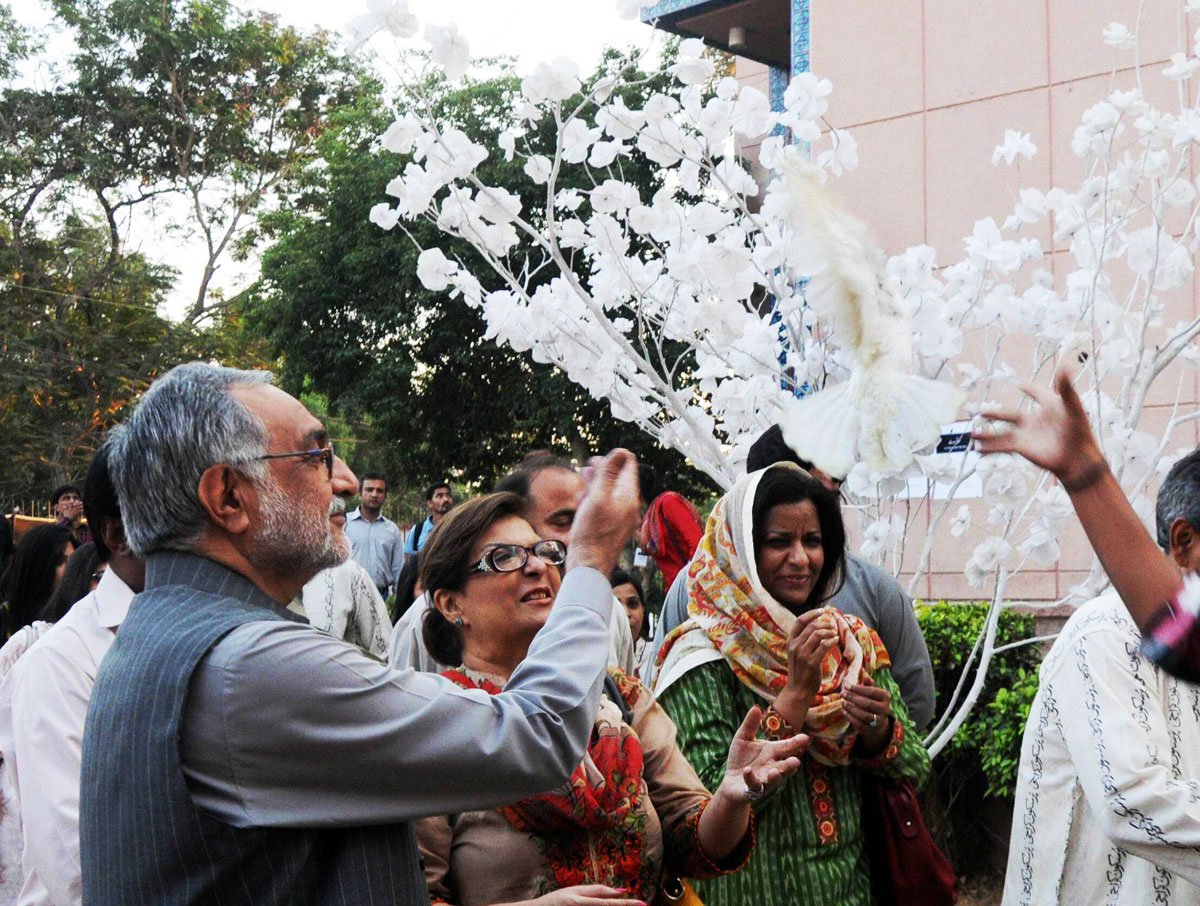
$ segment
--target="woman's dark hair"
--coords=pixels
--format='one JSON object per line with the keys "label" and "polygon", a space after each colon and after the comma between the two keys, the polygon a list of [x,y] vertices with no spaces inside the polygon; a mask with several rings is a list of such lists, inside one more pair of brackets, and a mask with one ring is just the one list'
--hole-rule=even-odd
{"label": "woman's dark hair", "polygon": [[[437,590],[459,590],[469,577],[472,550],[489,527],[501,518],[522,515],[525,501],[513,493],[493,493],[469,501],[452,510],[435,528],[421,554],[419,572],[422,585],[431,602]],[[461,663],[463,638],[460,629],[445,618],[436,607],[431,607],[425,615],[422,630],[427,649],[437,661],[453,666]]]}
{"label": "woman's dark hair", "polygon": [[420,554],[405,553],[403,560],[403,565],[396,581],[394,596],[394,602],[393,625],[395,625],[414,602],[415,593],[420,567]]}
{"label": "woman's dark hair", "polygon": [[652,467],[639,463],[638,471],[639,493],[644,504],[648,506],[666,490],[665,484]]}
{"label": "woman's dark hair", "polygon": [[96,545],[90,541],[78,547],[67,564],[61,581],[39,613],[37,618],[53,624],[61,619],[75,603],[91,592],[92,576],[103,562]]}
{"label": "woman's dark hair", "polygon": [[89,465],[84,484],[83,501],[84,510],[98,557],[105,563],[110,559],[111,553],[104,539],[105,521],[110,519],[120,521],[121,513],[119,502],[108,467],[109,448],[107,443],[99,448]]}
{"label": "woman's dark hair", "polygon": [[56,525],[40,525],[26,532],[16,547],[11,565],[0,582],[0,598],[5,602],[4,635],[6,639],[35,620],[55,589],[55,574],[67,544],[72,541],[68,528]]}
{"label": "woman's dark hair", "polygon": [[845,530],[838,498],[816,479],[790,467],[770,468],[761,478],[756,491],[752,511],[754,553],[756,557],[761,542],[768,512],[775,506],[811,500],[817,512],[824,551],[824,563],[810,594],[808,607],[820,606],[840,590],[844,578]]}
{"label": "woman's dark hair", "polygon": [[629,573],[619,568],[612,571],[610,578],[610,586],[614,589],[621,584],[629,584],[633,586],[643,606],[644,616],[639,637],[647,639],[650,637],[650,616],[646,601],[646,597],[640,582]]}

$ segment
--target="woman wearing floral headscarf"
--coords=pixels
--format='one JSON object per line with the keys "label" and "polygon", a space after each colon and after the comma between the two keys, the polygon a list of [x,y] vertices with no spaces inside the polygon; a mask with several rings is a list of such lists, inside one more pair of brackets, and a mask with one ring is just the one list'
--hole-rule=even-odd
{"label": "woman wearing floral headscarf", "polygon": [[791,464],[780,464],[743,477],[715,507],[689,571],[689,619],[669,636],[660,655],[655,695],[677,724],[679,745],[706,785],[720,781],[727,744],[750,705],[768,706],[763,732],[778,739],[802,732],[812,737],[800,771],[757,803],[758,853],[742,873],[696,884],[705,906],[821,904],[825,906],[870,906],[870,880],[861,827],[861,784],[863,771],[922,784],[930,764],[889,671],[890,660],[877,634],[859,619],[822,605],[839,586],[845,545],[844,529],[837,500],[807,473]]}

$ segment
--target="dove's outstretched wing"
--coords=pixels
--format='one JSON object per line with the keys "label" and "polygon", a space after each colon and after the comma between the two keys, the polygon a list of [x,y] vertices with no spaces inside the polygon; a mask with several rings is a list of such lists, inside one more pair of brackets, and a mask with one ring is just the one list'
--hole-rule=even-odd
{"label": "dove's outstretched wing", "polygon": [[820,263],[804,294],[818,318],[833,330],[833,339],[853,360],[851,379],[795,402],[781,423],[786,442],[803,458],[834,477],[843,477],[858,460],[879,471],[898,471],[913,460],[913,453],[937,440],[941,425],[954,420],[964,395],[955,387],[911,373],[911,325],[891,292],[880,287],[879,276],[884,256],[869,240],[865,226],[841,210],[823,185],[821,171],[796,154],[789,155],[782,168],[782,177],[796,213],[796,226]]}

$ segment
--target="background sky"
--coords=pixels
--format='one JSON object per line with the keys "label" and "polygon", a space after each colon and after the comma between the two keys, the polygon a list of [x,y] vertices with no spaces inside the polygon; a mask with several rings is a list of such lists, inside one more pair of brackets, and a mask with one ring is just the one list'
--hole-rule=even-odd
{"label": "background sky", "polygon": [[[654,41],[655,30],[637,21],[620,19],[614,0],[410,0],[410,7],[423,25],[456,23],[469,42],[473,56],[509,55],[516,58],[518,72],[523,74],[539,62],[565,56],[574,60],[586,71],[598,60],[605,47],[644,47]],[[162,229],[162,223],[145,215],[128,226],[128,248],[142,252],[151,260],[172,266],[181,272],[176,291],[167,306],[166,314],[179,317],[193,296],[203,265],[202,246]],[[346,23],[366,10],[366,0],[235,0],[235,5],[248,10],[263,10],[278,15],[281,21],[303,28],[321,27],[343,35]],[[52,21],[42,0],[6,0],[19,22],[44,32]],[[254,267],[225,260],[214,284],[236,292],[253,277]],[[49,33],[46,44],[49,55],[66,57],[70,50],[69,43]],[[381,55],[396,46],[389,35],[373,40],[374,50]],[[170,211],[159,210],[159,220],[170,217]],[[420,36],[413,40],[414,46],[424,46]],[[37,80],[37,71],[28,74]]]}

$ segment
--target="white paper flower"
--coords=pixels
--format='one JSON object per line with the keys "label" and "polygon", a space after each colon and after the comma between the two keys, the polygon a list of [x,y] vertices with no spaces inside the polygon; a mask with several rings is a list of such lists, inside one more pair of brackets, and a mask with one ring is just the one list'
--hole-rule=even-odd
{"label": "white paper flower", "polygon": [[394,154],[408,154],[412,152],[413,146],[425,131],[421,121],[410,113],[406,113],[390,125],[380,139],[380,144]]}
{"label": "white paper flower", "polygon": [[1130,49],[1136,45],[1136,36],[1122,23],[1114,21],[1104,28],[1102,35],[1105,43],[1118,49]]}
{"label": "white paper flower", "polygon": [[1016,130],[1005,130],[1003,142],[994,149],[991,161],[993,166],[998,166],[1002,160],[1005,164],[1012,165],[1018,156],[1030,160],[1036,153],[1037,149],[1028,133],[1022,133]]}
{"label": "white paper flower", "polygon": [[375,204],[369,211],[369,221],[385,230],[390,230],[397,225],[399,218],[399,212],[386,202]]}
{"label": "white paper flower", "polygon": [[972,522],[970,509],[968,505],[964,504],[959,507],[956,515],[951,519],[949,530],[952,537],[961,537],[964,533],[970,529]]}
{"label": "white paper flower", "polygon": [[618,156],[628,153],[628,149],[622,142],[597,141],[592,147],[588,157],[588,165],[593,168],[604,169],[611,165]]}
{"label": "white paper flower", "polygon": [[443,69],[448,79],[453,81],[465,75],[470,65],[470,55],[469,46],[465,36],[461,35],[456,24],[452,23],[445,26],[428,25],[425,30],[425,35],[431,46],[431,59]]}
{"label": "white paper flower", "polygon": [[590,195],[593,210],[602,213],[618,213],[622,215],[632,206],[637,205],[640,200],[637,188],[615,179],[608,179],[591,191]]}
{"label": "white paper flower", "polygon": [[1170,65],[1162,70],[1162,74],[1167,78],[1179,80],[1187,80],[1200,66],[1200,59],[1187,57],[1183,52],[1176,52],[1170,55]]}
{"label": "white paper flower", "polygon": [[562,159],[569,164],[579,164],[586,160],[589,154],[592,144],[600,138],[602,130],[595,128],[589,128],[586,122],[580,119],[573,119],[566,125],[562,135]]}
{"label": "white paper flower", "polygon": [[476,200],[479,210],[479,215],[485,219],[495,224],[501,224],[510,223],[519,216],[522,209],[521,199],[517,196],[500,187],[484,187],[477,192]]}
{"label": "white paper flower", "polygon": [[566,101],[581,90],[578,66],[571,60],[560,57],[551,62],[539,62],[531,74],[522,79],[521,85],[522,93],[531,103],[560,102]]}
{"label": "white paper flower", "polygon": [[741,91],[735,104],[733,116],[733,127],[738,134],[750,139],[758,138],[768,132],[775,125],[775,115],[771,110],[768,96],[752,86],[746,86]]}
{"label": "white paper flower", "polygon": [[967,563],[964,571],[969,584],[973,587],[982,588],[998,568],[1007,564],[1011,559],[1013,552],[1011,545],[1001,537],[992,536],[978,545]]}
{"label": "white paper flower", "polygon": [[1035,521],[1027,537],[1018,547],[1018,552],[1034,566],[1049,567],[1054,565],[1058,560],[1061,552],[1058,533],[1041,521]]}
{"label": "white paper flower", "polygon": [[862,556],[880,562],[893,549],[902,542],[904,531],[904,520],[900,517],[894,516],[871,523],[864,531],[860,552]]}
{"label": "white paper flower", "polygon": [[784,106],[787,111],[804,120],[818,120],[828,111],[828,97],[832,91],[832,83],[827,79],[820,79],[811,72],[802,72],[792,78],[784,94]]}
{"label": "white paper flower", "polygon": [[555,198],[555,208],[571,212],[577,211],[584,201],[584,195],[577,189],[563,189],[558,192]]}
{"label": "white paper flower", "polygon": [[524,171],[531,181],[537,184],[545,184],[549,179],[552,169],[551,161],[546,157],[542,155],[534,155],[529,157],[524,166]]}
{"label": "white paper flower", "polygon": [[375,34],[385,28],[399,39],[407,39],[416,34],[419,26],[418,20],[408,9],[407,0],[367,0],[368,12],[356,18],[347,28],[351,38],[346,50],[350,53],[355,53]]}
{"label": "white paper flower", "polygon": [[497,139],[497,145],[504,153],[505,161],[510,161],[514,158],[516,143],[516,135],[510,130],[503,130],[499,135]]}
{"label": "white paper flower", "polygon": [[715,66],[711,60],[698,57],[682,58],[667,69],[673,75],[684,85],[701,85],[711,78],[715,70]]}
{"label": "white paper flower", "polygon": [[857,142],[851,134],[843,130],[831,130],[832,148],[821,153],[818,158],[818,164],[823,168],[831,172],[836,176],[840,176],[846,171],[851,171],[857,168],[858,163]]}
{"label": "white paper flower", "polygon": [[619,141],[632,140],[645,123],[645,117],[641,111],[633,111],[628,108],[621,97],[617,97],[609,104],[598,110],[595,119],[596,125],[600,127],[610,136]]}
{"label": "white paper flower", "polygon": [[449,286],[451,279],[458,269],[457,264],[449,260],[439,248],[430,248],[422,251],[418,258],[417,275],[423,286],[433,292],[445,291]]}

